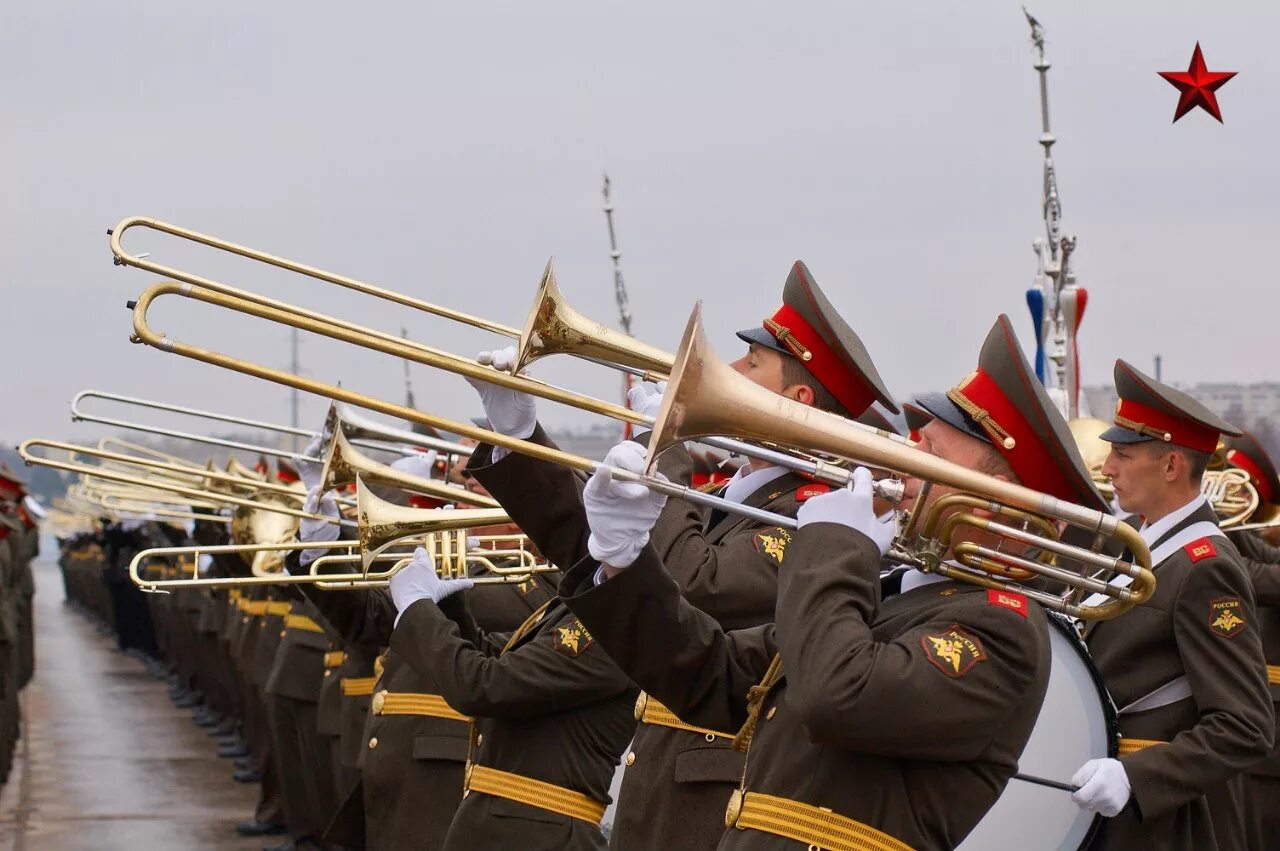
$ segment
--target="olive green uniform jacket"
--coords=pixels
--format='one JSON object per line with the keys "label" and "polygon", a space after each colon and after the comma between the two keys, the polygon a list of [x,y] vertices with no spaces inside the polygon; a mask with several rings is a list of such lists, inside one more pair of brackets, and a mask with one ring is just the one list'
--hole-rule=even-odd
{"label": "olive green uniform jacket", "polygon": [[[1131,784],[1132,799],[1116,817],[1105,820],[1093,847],[1103,849],[1157,848],[1196,851],[1245,848],[1241,797],[1242,773],[1270,752],[1274,731],[1273,707],[1267,685],[1253,590],[1234,546],[1222,536],[1196,540],[1169,556],[1154,568],[1158,586],[1150,600],[1115,620],[1096,623],[1085,633],[1089,650],[1120,713],[1120,733],[1124,738],[1164,742],[1119,757]],[[1141,712],[1124,712],[1125,708],[1185,675],[1192,696]],[[1207,503],[1172,528],[1153,548],[1195,522],[1217,522]]]}

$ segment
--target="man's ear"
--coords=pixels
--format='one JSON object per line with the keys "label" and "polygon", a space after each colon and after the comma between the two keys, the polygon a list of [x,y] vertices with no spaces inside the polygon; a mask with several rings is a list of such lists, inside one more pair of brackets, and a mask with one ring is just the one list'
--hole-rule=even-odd
{"label": "man's ear", "polygon": [[1163,462],[1164,474],[1166,481],[1175,482],[1181,479],[1184,472],[1185,461],[1181,453],[1172,451],[1165,453]]}
{"label": "man's ear", "polygon": [[812,405],[815,398],[815,394],[813,390],[809,385],[803,384],[796,384],[784,388],[782,395],[806,405]]}

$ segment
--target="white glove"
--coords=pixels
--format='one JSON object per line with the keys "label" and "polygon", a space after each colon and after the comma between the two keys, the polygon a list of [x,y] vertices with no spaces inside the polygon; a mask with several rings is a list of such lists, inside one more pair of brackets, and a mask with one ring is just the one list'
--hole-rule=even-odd
{"label": "white glove", "polygon": [[1072,800],[1081,808],[1090,812],[1098,813],[1105,817],[1114,817],[1124,808],[1131,796],[1130,783],[1123,765],[1119,760],[1111,758],[1089,760],[1072,776],[1071,784],[1079,787],[1072,795]]}
{"label": "white glove", "polygon": [[[655,384],[648,382],[640,382],[630,388],[627,393],[628,405],[633,411],[651,418],[656,418],[661,408],[663,397],[667,387],[667,381],[660,381]],[[634,433],[638,435],[650,431],[651,427],[646,424],[639,424],[634,427]]]}
{"label": "white glove", "polygon": [[321,442],[321,438],[317,437],[306,446],[300,455],[291,455],[291,460],[296,469],[305,488],[309,492],[317,488],[320,483],[320,478],[323,468],[323,461],[316,461],[306,460],[310,457],[321,457],[324,446]]}
{"label": "white glove", "polygon": [[460,578],[443,580],[438,576],[434,564],[423,547],[415,549],[414,556],[410,563],[393,575],[390,580],[390,592],[397,610],[397,624],[401,614],[416,601],[423,599],[430,599],[437,604],[453,593],[473,587],[474,583],[470,578]]}
{"label": "white glove", "polygon": [[435,449],[422,452],[414,452],[399,459],[390,465],[395,470],[421,478],[431,479],[438,455]]}
{"label": "white glove", "polygon": [[826,522],[841,524],[864,534],[874,542],[882,556],[887,552],[897,532],[897,522],[891,513],[888,519],[883,521],[877,518],[873,504],[872,475],[866,467],[859,467],[854,470],[850,487],[835,489],[805,501],[797,513],[797,521],[800,528],[810,524]]}
{"label": "white glove", "polygon": [[[502,434],[523,439],[532,435],[537,423],[535,398],[528,394],[501,387],[482,380],[466,378],[480,396],[487,417],[493,429]],[[516,354],[514,345],[500,350],[482,352],[477,355],[477,360],[500,371],[509,371],[514,363]]]}
{"label": "white glove", "polygon": [[[299,540],[304,543],[327,543],[338,539],[340,532],[340,525],[317,519],[303,518],[299,526]],[[331,491],[321,495],[316,487],[308,492],[303,510],[336,519],[340,517],[335,497]],[[302,550],[299,560],[301,566],[305,567],[318,558],[331,552],[328,547]]]}
{"label": "white glove", "polygon": [[666,496],[637,483],[612,479],[612,468],[638,473],[644,472],[646,449],[634,441],[622,441],[610,450],[583,490],[583,500],[590,530],[588,548],[592,557],[603,564],[621,568],[633,563],[649,539],[649,534],[666,503]]}

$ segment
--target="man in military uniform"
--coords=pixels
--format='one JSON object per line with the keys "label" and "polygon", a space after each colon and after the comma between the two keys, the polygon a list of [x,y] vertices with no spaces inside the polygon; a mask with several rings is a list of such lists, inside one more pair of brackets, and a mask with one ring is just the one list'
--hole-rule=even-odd
{"label": "man in military uniform", "polygon": [[[816,847],[949,848],[962,840],[1001,793],[1034,726],[1049,674],[1049,642],[1045,613],[1025,596],[922,575],[901,593],[881,602],[880,562],[896,531],[896,523],[876,518],[869,472],[856,471],[854,488],[834,490],[805,501],[783,556],[775,624],[729,632],[683,599],[646,538],[662,500],[611,479],[602,467],[575,501],[570,478],[546,468],[538,485],[547,497],[541,502],[512,500],[513,517],[543,549],[557,547],[579,561],[562,582],[561,593],[587,629],[633,679],[687,722],[713,730],[737,730],[737,745],[750,748],[740,789],[732,797],[720,848],[783,848],[782,838]],[[1101,506],[1064,423],[1028,366],[1004,316],[983,345],[979,369],[955,389],[927,428],[927,451],[1075,502]],[[533,473],[524,458],[513,455],[496,465],[513,484]],[[613,451],[607,461],[625,466],[635,460]],[[490,490],[506,506],[508,496],[491,481]],[[618,517],[637,518],[625,530]]]}
{"label": "man in military uniform", "polygon": [[1100,436],[1113,445],[1101,472],[1110,478],[1120,508],[1141,518],[1139,531],[1151,550],[1158,588],[1147,604],[1118,621],[1095,623],[1085,638],[1119,712],[1122,737],[1118,759],[1089,760],[1076,774],[1074,799],[1081,807],[1108,817],[1094,846],[1103,849],[1237,849],[1245,847],[1241,800],[1244,771],[1270,751],[1275,725],[1252,588],[1236,549],[1219,530],[1214,512],[1200,492],[1202,474],[1220,435],[1235,436],[1240,432],[1189,396],[1160,383],[1120,359],[1114,370],[1119,401],[1113,427]]}
{"label": "man in military uniform", "polygon": [[[1264,539],[1262,532],[1280,530],[1279,523],[1270,530],[1228,530],[1228,537],[1240,552],[1243,563],[1251,579],[1256,600],[1258,621],[1273,706],[1280,701],[1280,548]],[[1246,834],[1250,851],[1262,851],[1271,847],[1280,833],[1280,748],[1274,745],[1267,758],[1249,768],[1244,778]],[[1230,465],[1246,471],[1259,496],[1259,505],[1245,523],[1274,522],[1280,512],[1280,478],[1267,452],[1252,434],[1246,432],[1227,441],[1227,460]]]}
{"label": "man in military uniform", "polygon": [[[731,748],[733,732],[703,729],[683,722],[653,697],[642,695],[635,710],[639,725],[626,765],[610,839],[611,848],[625,850],[667,846],[693,849],[714,847],[723,830],[723,807],[743,771],[743,755]],[[782,306],[756,327],[737,332],[749,350],[732,365],[740,374],[781,396],[848,417],[872,415],[883,421],[870,407],[875,400],[897,410],[861,340],[835,310],[802,261],[795,262],[783,287]],[[650,542],[688,601],[728,629],[756,626],[773,620],[778,573],[790,532],[752,519],[678,500],[666,504],[650,534]],[[741,467],[726,484],[706,489],[731,501],[791,517],[806,500],[831,489],[807,476],[754,459]],[[485,384],[478,387],[490,421],[505,434],[550,443],[535,421],[533,399]],[[658,470],[672,481],[693,485],[698,463],[683,445],[662,454]],[[656,388],[636,387],[628,394],[633,408],[654,416],[662,404],[661,384]],[[646,426],[622,449],[639,458],[650,435]],[[514,349],[480,357],[502,370],[514,359]],[[506,479],[500,464],[485,479]],[[545,493],[524,490],[527,499],[545,500]],[[499,484],[500,491],[513,500],[510,484]],[[532,467],[548,462],[521,462]]]}

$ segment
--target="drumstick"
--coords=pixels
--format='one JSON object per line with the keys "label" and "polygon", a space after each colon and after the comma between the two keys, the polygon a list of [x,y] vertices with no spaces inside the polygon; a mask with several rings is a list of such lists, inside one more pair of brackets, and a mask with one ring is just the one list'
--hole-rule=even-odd
{"label": "drumstick", "polygon": [[1073,793],[1079,789],[1080,787],[1058,781],[1031,775],[1017,773],[1012,777],[1014,779],[1059,790]]}

